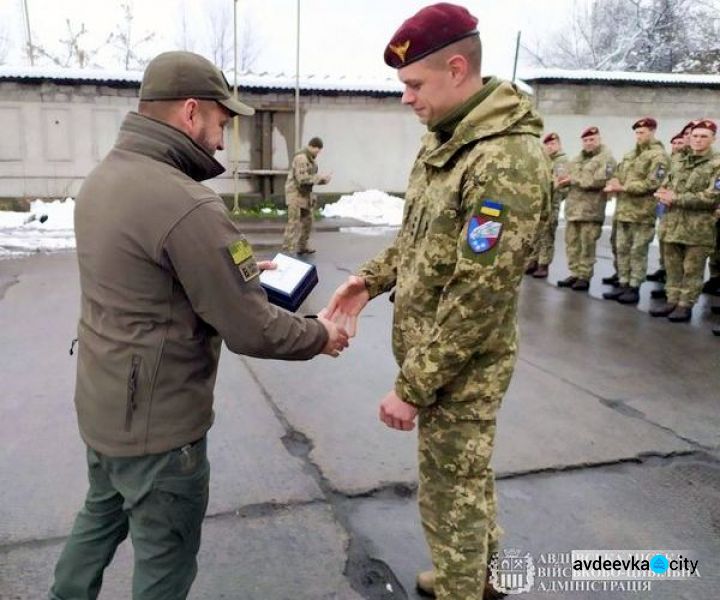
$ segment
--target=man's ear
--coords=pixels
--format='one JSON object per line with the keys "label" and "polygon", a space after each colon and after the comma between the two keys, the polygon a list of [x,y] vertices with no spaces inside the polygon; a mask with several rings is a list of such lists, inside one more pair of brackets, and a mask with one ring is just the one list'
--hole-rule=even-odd
{"label": "man's ear", "polygon": [[469,64],[467,59],[462,54],[455,54],[448,59],[447,63],[452,78],[458,83],[464,82],[469,72]]}
{"label": "man's ear", "polygon": [[199,115],[200,108],[199,103],[195,98],[189,98],[184,101],[181,114],[186,128],[191,129],[196,122]]}

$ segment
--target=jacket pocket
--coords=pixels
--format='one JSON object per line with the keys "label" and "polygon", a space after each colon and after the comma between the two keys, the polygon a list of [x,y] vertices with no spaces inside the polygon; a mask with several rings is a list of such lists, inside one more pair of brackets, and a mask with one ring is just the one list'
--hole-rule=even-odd
{"label": "jacket pocket", "polygon": [[126,411],[124,431],[129,432],[131,429],[133,416],[136,406],[136,394],[142,359],[140,355],[134,354],[132,357],[130,372],[128,377]]}

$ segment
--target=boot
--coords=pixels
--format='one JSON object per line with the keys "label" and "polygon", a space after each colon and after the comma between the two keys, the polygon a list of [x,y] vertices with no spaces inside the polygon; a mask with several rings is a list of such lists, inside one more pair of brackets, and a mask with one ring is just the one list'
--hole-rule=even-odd
{"label": "boot", "polygon": [[627,287],[623,293],[617,299],[619,303],[624,304],[637,304],[639,301],[639,287]]}
{"label": "boot", "polygon": [[666,273],[665,269],[661,268],[654,272],[655,273],[650,273],[646,275],[646,280],[648,281],[664,283],[666,280]]}
{"label": "boot", "polygon": [[710,278],[704,285],[702,289],[702,293],[712,295],[720,295],[720,276],[716,276]]}
{"label": "boot", "polygon": [[307,255],[312,254],[316,252],[316,250],[312,248],[304,248],[306,249],[299,250],[297,251],[297,255]]}
{"label": "boot", "polygon": [[649,310],[649,314],[653,317],[666,317],[672,313],[676,308],[676,304],[672,304],[667,302],[655,308]]}
{"label": "boot", "polygon": [[532,272],[532,277],[537,278],[547,278],[548,276],[548,265],[546,265],[540,264],[534,272],[533,274]]}
{"label": "boot", "polygon": [[667,294],[665,289],[664,288],[660,288],[651,291],[650,295],[652,299],[665,299],[667,298]]}
{"label": "boot", "polygon": [[590,285],[589,280],[578,278],[575,282],[571,287],[572,290],[577,291],[585,291],[589,290]]}
{"label": "boot", "polygon": [[712,314],[720,315],[720,305],[717,306],[712,306],[710,309]]}
{"label": "boot", "polygon": [[616,288],[611,291],[603,293],[602,295],[604,299],[609,300],[618,300],[620,296],[624,294],[629,289],[627,285],[622,285]]}
{"label": "boot", "polygon": [[525,270],[525,275],[530,275],[534,274],[538,267],[538,262],[533,260],[527,266]]}
{"label": "boot", "polygon": [[428,597],[435,597],[435,570],[429,570],[418,573],[416,579],[416,588],[420,595]]}
{"label": "boot", "polygon": [[720,326],[717,326],[712,329],[712,331],[713,335],[718,336],[720,337]]}
{"label": "boot", "polygon": [[678,305],[668,316],[668,320],[675,323],[686,322],[690,321],[692,316],[692,307]]}
{"label": "boot", "polygon": [[606,285],[611,285],[615,287],[619,286],[619,277],[617,273],[616,273],[609,277],[602,278],[602,283]]}
{"label": "boot", "polygon": [[577,277],[571,275],[571,276],[568,277],[564,279],[557,282],[557,286],[562,288],[566,288],[571,287],[578,281]]}

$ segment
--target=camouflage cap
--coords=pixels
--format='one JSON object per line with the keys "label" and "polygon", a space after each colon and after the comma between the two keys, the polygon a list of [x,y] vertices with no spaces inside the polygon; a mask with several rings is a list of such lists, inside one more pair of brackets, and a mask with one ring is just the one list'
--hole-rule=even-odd
{"label": "camouflage cap", "polygon": [[206,58],[194,53],[183,51],[170,51],[157,56],[146,66],[140,91],[140,101],[163,100],[174,100],[192,98],[217,101],[235,115],[254,115],[254,109],[232,97],[229,84],[222,71]]}
{"label": "camouflage cap", "polygon": [[655,118],[649,117],[644,117],[635,122],[632,126],[632,130],[643,127],[653,130],[657,130],[657,122]]}
{"label": "camouflage cap", "polygon": [[588,136],[598,135],[600,132],[598,128],[594,126],[591,126],[582,131],[581,136],[579,137],[583,138],[590,137]]}
{"label": "camouflage cap", "polygon": [[405,21],[395,33],[385,49],[384,60],[388,66],[398,69],[417,61],[451,44],[467,37],[478,35],[477,25],[479,21],[464,7],[448,3],[438,3],[423,8],[413,16]]}

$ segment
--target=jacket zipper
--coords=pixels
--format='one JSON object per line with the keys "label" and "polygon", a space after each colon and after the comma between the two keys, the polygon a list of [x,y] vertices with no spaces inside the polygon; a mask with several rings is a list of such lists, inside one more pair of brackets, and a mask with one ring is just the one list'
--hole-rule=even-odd
{"label": "jacket zipper", "polygon": [[133,355],[132,358],[131,368],[128,380],[127,395],[125,426],[124,430],[128,433],[131,429],[133,414],[136,408],[135,395],[137,388],[137,382],[141,361],[141,357],[138,355]]}

